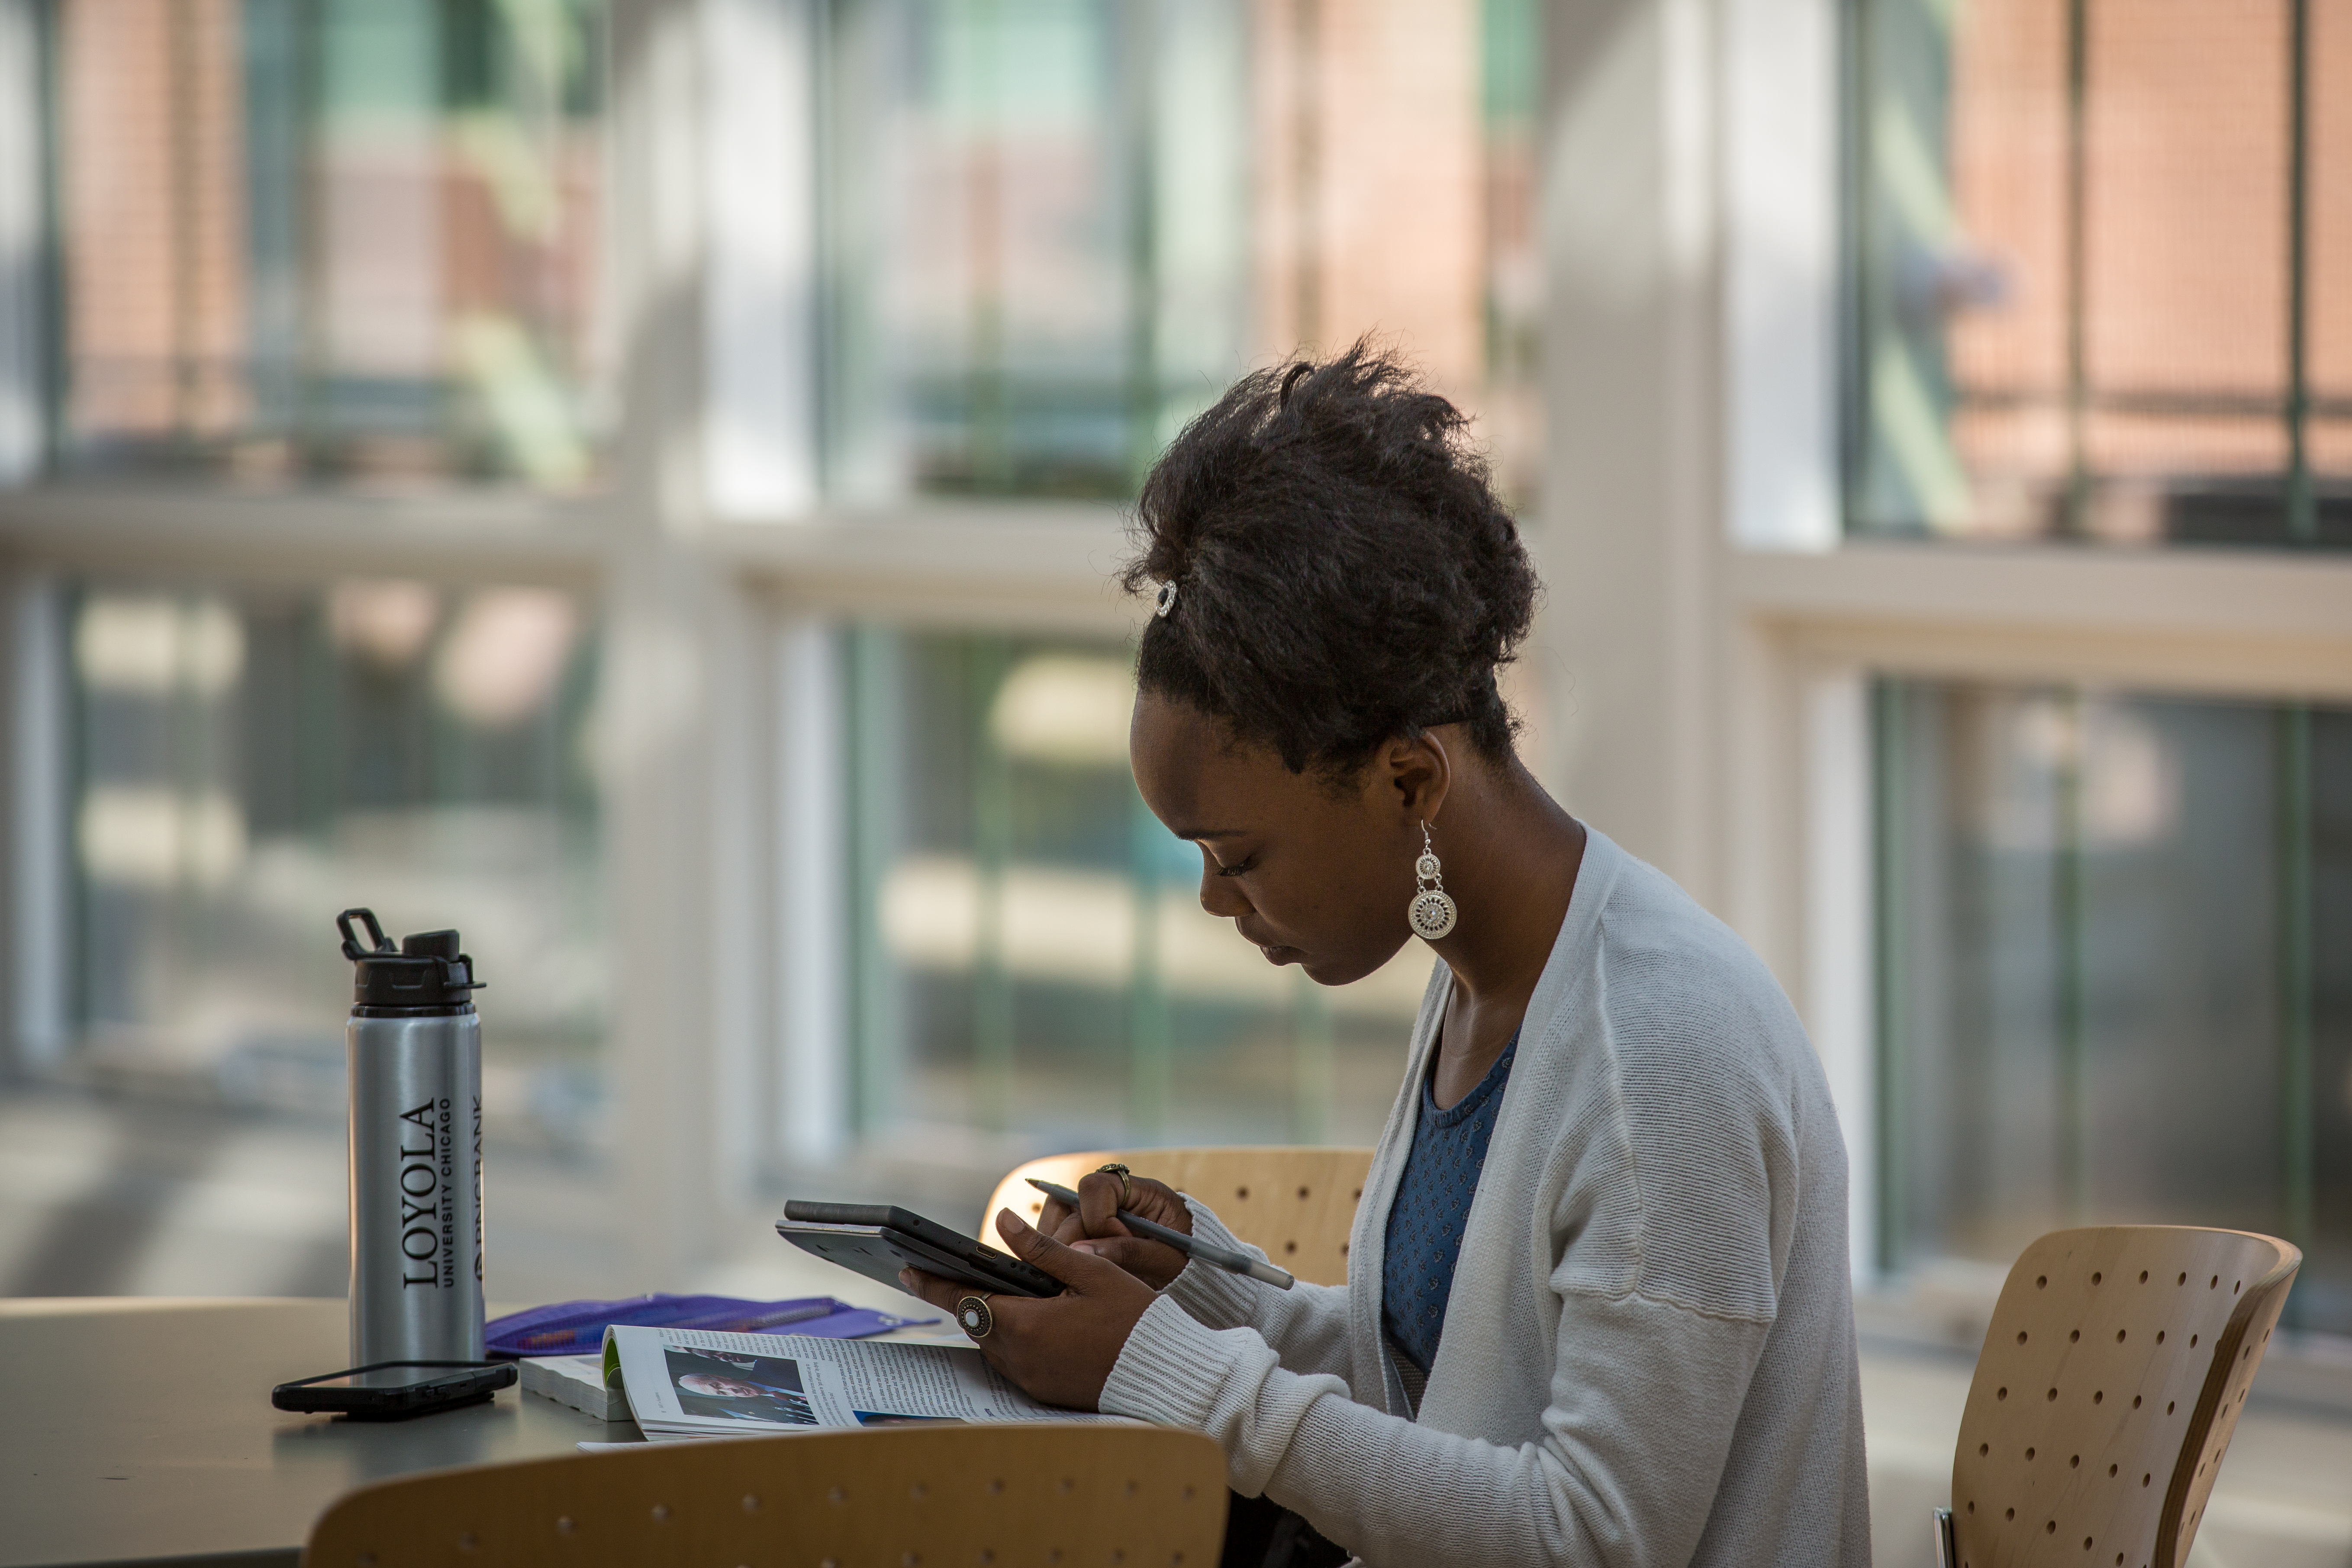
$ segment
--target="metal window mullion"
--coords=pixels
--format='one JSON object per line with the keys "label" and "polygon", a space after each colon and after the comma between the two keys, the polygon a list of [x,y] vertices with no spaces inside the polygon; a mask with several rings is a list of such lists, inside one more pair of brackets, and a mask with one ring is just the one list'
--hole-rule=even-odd
{"label": "metal window mullion", "polygon": [[888,729],[898,716],[887,665],[890,632],[860,625],[847,632],[849,660],[849,766],[848,811],[852,837],[849,883],[852,902],[853,1026],[856,1039],[850,1090],[856,1133],[868,1134],[884,1126],[896,1110],[892,1098],[899,1077],[898,1016],[898,983],[881,931],[880,900],[897,833],[894,752]]}
{"label": "metal window mullion", "polygon": [[1134,4],[1121,7],[1115,16],[1120,72],[1125,85],[1119,130],[1123,144],[1128,268],[1128,350],[1127,358],[1128,468],[1130,483],[1139,486],[1156,453],[1160,395],[1156,349],[1160,289],[1156,132],[1160,124],[1159,79],[1155,66],[1160,14],[1156,5]]}
{"label": "metal window mullion", "polygon": [[294,297],[294,336],[288,375],[293,395],[288,430],[292,467],[298,471],[315,472],[333,427],[333,390],[328,349],[326,205],[322,194],[326,179],[319,141],[324,122],[324,25],[316,6],[295,5],[289,47],[294,57],[292,220],[294,251],[289,262]]}
{"label": "metal window mullion", "polygon": [[1846,0],[1841,10],[1839,82],[1843,134],[1838,138],[1841,178],[1839,315],[1841,328],[1839,368],[1843,380],[1838,428],[1843,534],[1864,532],[1861,509],[1868,461],[1870,388],[1868,344],[1875,277],[1868,258],[1872,201],[1870,145],[1874,0]]}
{"label": "metal window mullion", "polygon": [[2308,1252],[2315,1243],[2315,1117],[2313,1048],[2315,987],[2314,942],[2315,840],[2311,706],[2298,701],[2279,709],[2278,782],[2280,1080],[2282,1152],[2282,1222],[2286,1237]]}
{"label": "metal window mullion", "polygon": [[813,491],[819,506],[839,488],[846,382],[844,373],[845,331],[840,247],[845,222],[838,163],[844,153],[836,76],[843,70],[835,0],[808,0],[812,17],[810,29],[814,240],[811,247],[812,391],[809,408]]}
{"label": "metal window mullion", "polygon": [[983,57],[973,64],[973,79],[982,84],[987,101],[976,113],[974,156],[967,163],[966,222],[970,295],[968,310],[970,483],[982,493],[1003,494],[1013,489],[1004,301],[1006,132],[997,110],[1002,89],[1003,19],[996,0],[975,0],[968,37]]}
{"label": "metal window mullion", "polygon": [[2287,382],[2286,416],[2288,455],[2285,519],[2287,538],[2295,543],[2310,543],[2317,538],[2317,518],[2306,444],[2309,410],[2308,363],[2309,138],[2309,0],[2289,0],[2290,29],[2288,69],[2289,135],[2287,272]]}
{"label": "metal window mullion", "polygon": [[171,4],[164,19],[167,57],[163,96],[166,123],[171,127],[171,142],[166,151],[171,258],[171,394],[174,438],[184,450],[195,441],[194,399],[197,353],[194,336],[202,304],[196,277],[203,216],[199,206],[197,76],[199,69],[189,4]]}
{"label": "metal window mullion", "polygon": [[98,1001],[96,944],[92,940],[94,921],[90,890],[79,865],[82,805],[94,775],[89,695],[79,682],[73,655],[73,632],[89,594],[85,586],[58,589],[59,615],[57,648],[68,760],[64,769],[63,823],[73,847],[64,882],[68,894],[67,914],[72,921],[67,961],[69,987],[66,1024],[68,1047],[79,1046],[89,1033]]}
{"label": "metal window mullion", "polygon": [[61,91],[63,55],[57,0],[35,0],[33,6],[36,58],[38,192],[37,266],[35,303],[40,321],[37,344],[39,407],[38,468],[43,476],[55,473],[62,464],[68,403],[68,280],[65,264],[63,189],[64,149]]}
{"label": "metal window mullion", "polygon": [[970,658],[974,736],[972,809],[977,922],[973,999],[973,1105],[976,1125],[996,1132],[1010,1127],[1014,1068],[1013,1002],[1004,951],[1005,881],[1011,852],[1011,763],[993,735],[990,714],[1004,679],[1010,654],[1003,637],[984,637],[973,640]]}
{"label": "metal window mullion", "polygon": [[2089,0],[2068,0],[2064,210],[2064,313],[2066,342],[2068,474],[2066,501],[2058,530],[2064,536],[2080,539],[2089,532],[2090,472],[2087,433],[2089,379],[2087,362],[2087,125]]}
{"label": "metal window mullion", "polygon": [[1323,164],[1320,115],[1322,108],[1322,0],[1290,0],[1291,146],[1294,216],[1293,338],[1309,357],[1320,353],[1323,313],[1321,195]]}
{"label": "metal window mullion", "polygon": [[1907,931],[1904,917],[1907,880],[1902,847],[1909,837],[1904,808],[1907,799],[1908,683],[1894,677],[1880,677],[1873,687],[1874,958],[1876,1167],[1878,1183],[1876,1262],[1882,1273],[1892,1274],[1903,1264],[1908,1213],[1904,1137],[1909,1042],[1905,1025],[1908,973]]}
{"label": "metal window mullion", "polygon": [[2057,945],[2055,1014],[2059,1173],[2063,1205],[2070,1223],[2084,1223],[2090,1205],[2090,1154],[2087,1053],[2089,1026],[2087,944],[2089,910],[2083,805],[2087,747],[2085,704],[2080,689],[2071,689],[2063,699],[2068,720],[2069,748],[2056,768],[2054,809],[2057,847],[2053,866],[2053,927]]}

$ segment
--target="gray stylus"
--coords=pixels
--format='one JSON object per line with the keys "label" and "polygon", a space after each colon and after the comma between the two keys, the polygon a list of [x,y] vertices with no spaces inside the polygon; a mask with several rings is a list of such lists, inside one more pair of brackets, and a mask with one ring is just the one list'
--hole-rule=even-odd
{"label": "gray stylus", "polygon": [[[1283,1289],[1294,1288],[1295,1277],[1278,1268],[1244,1254],[1205,1242],[1139,1216],[1123,1208],[1117,1210],[1117,1217],[1133,1233],[1168,1244],[1181,1252],[1226,1270],[1252,1278]],[[1078,1195],[1069,1188],[1029,1177],[1028,1184],[1076,1210],[1079,1204]]]}

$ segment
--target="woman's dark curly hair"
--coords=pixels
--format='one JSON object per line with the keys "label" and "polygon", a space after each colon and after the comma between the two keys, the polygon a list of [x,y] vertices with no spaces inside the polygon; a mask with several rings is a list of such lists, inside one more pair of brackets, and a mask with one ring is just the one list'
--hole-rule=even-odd
{"label": "woman's dark curly hair", "polygon": [[1249,374],[1180,434],[1146,479],[1132,531],[1139,550],[1120,575],[1129,593],[1173,582],[1173,606],[1146,622],[1139,652],[1138,686],[1228,721],[1238,741],[1271,746],[1291,769],[1351,776],[1382,742],[1444,722],[1465,722],[1477,749],[1492,761],[1507,756],[1517,723],[1498,694],[1495,674],[1528,633],[1539,585],[1513,520],[1492,492],[1486,464],[1465,442],[1466,416],[1420,385],[1399,361],[1361,341],[1334,360]]}

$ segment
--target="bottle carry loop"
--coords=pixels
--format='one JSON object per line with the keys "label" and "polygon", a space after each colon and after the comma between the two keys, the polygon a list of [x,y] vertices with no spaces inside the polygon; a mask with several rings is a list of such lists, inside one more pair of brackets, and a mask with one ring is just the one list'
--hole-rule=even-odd
{"label": "bottle carry loop", "polygon": [[[383,931],[371,908],[357,908],[344,910],[336,917],[336,924],[342,940],[341,947],[344,957],[355,962],[373,954],[394,955],[399,950]],[[363,949],[355,938],[352,926],[355,918],[364,924],[373,945]]]}

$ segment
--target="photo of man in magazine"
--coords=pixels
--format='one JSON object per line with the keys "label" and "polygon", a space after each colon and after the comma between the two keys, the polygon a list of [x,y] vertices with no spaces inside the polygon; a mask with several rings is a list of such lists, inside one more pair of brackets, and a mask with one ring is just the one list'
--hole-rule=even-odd
{"label": "photo of man in magazine", "polygon": [[785,1358],[730,1355],[672,1347],[666,1350],[666,1360],[681,1410],[688,1414],[751,1422],[817,1426],[796,1361]]}

